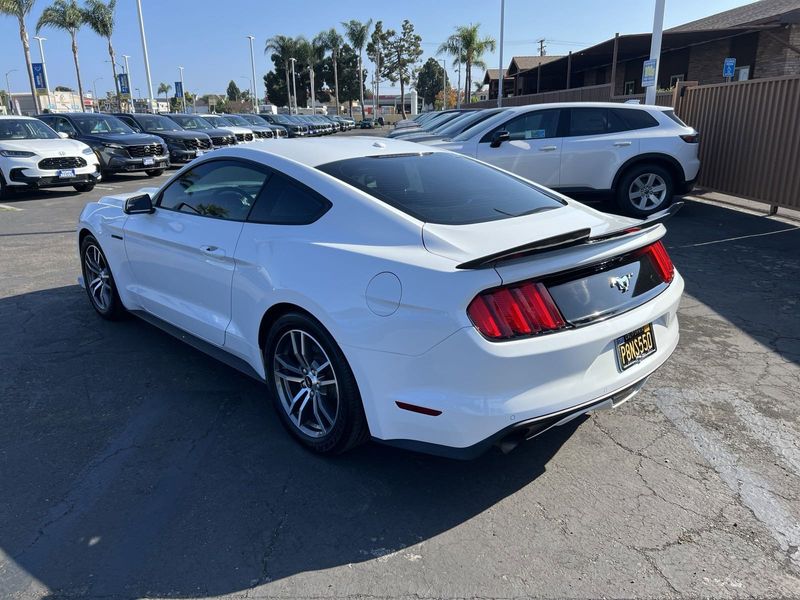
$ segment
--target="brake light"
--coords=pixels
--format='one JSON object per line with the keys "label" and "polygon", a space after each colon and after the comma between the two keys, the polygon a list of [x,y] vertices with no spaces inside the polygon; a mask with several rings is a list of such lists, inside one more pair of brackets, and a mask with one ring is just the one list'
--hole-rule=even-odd
{"label": "brake light", "polygon": [[699,133],[695,133],[693,134],[687,134],[678,136],[685,142],[690,143],[698,143],[699,141]]}
{"label": "brake light", "polygon": [[646,248],[646,252],[650,257],[658,272],[664,282],[669,283],[674,279],[674,266],[662,242],[659,241]]}
{"label": "brake light", "polygon": [[537,282],[524,282],[486,291],[475,297],[467,309],[468,315],[478,330],[485,336],[491,339],[507,339],[538,334],[564,328],[566,323],[545,286]]}

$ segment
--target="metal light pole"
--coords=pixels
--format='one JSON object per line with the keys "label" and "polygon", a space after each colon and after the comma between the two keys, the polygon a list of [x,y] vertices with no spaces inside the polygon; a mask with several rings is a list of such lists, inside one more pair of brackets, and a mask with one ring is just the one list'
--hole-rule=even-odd
{"label": "metal light pole", "polygon": [[654,85],[646,87],[645,104],[652,105],[656,103],[656,97],[661,49],[665,0],[656,0],[655,7],[653,29],[650,52],[650,59],[656,61],[655,66],[655,76]]}
{"label": "metal light pole", "polygon": [[43,70],[43,74],[45,79],[48,102],[48,109],[51,102],[51,95],[49,83],[49,79],[47,73],[46,63],[45,56],[43,48],[43,41],[46,41],[48,39],[41,36],[33,36],[38,42],[42,64]]}
{"label": "metal light pole", "polygon": [[255,37],[251,35],[246,36],[249,40],[250,52],[252,75],[253,112],[258,115],[259,109],[258,86],[256,76],[254,53],[254,41]]}
{"label": "metal light pole", "polygon": [[5,73],[6,87],[8,99],[9,107],[13,115],[14,112],[14,107],[13,102],[11,96],[11,90],[9,80],[9,75],[14,72],[19,71],[16,69],[12,69]]}
{"label": "metal light pole", "polygon": [[[132,85],[132,81],[130,73],[129,65],[129,61],[130,55],[123,55],[125,66],[125,73],[128,79],[128,86],[129,92],[134,89]],[[130,101],[131,108],[131,112],[135,114],[135,103],[133,100],[133,95],[131,92],[131,103]]]}
{"label": "metal light pole", "polygon": [[181,91],[182,107],[184,114],[186,111],[186,106],[185,97],[186,93],[183,74],[184,70],[184,66],[179,66],[178,68],[180,72]]}
{"label": "metal light pole", "polygon": [[[295,67],[296,59],[294,58],[290,58],[292,75],[292,86],[294,101],[295,110],[294,114],[297,114],[298,110],[297,100],[296,87]],[[290,103],[290,114],[291,112],[291,101]]]}
{"label": "metal light pole", "polygon": [[498,87],[497,106],[502,108],[503,86],[504,79],[503,64],[503,55],[504,33],[504,10],[505,0],[501,0],[500,23],[499,52],[499,80]]}
{"label": "metal light pole", "polygon": [[99,112],[99,100],[96,89],[96,81],[101,80],[104,78],[102,76],[93,80],[92,88],[93,90],[94,98],[95,112]]}
{"label": "metal light pole", "polygon": [[153,111],[153,99],[154,99],[151,75],[147,47],[142,11],[141,0],[137,0],[138,15],[144,60],[148,89],[148,103],[151,111]]}
{"label": "metal light pole", "polygon": [[315,86],[313,65],[309,65],[308,69],[310,74],[311,96],[311,100],[312,114],[316,114],[315,107],[315,97],[314,90]]}
{"label": "metal light pole", "polygon": [[460,109],[461,107],[461,67],[462,63],[461,61],[462,47],[459,42],[458,53],[458,73],[457,96],[457,108]]}
{"label": "metal light pole", "polygon": [[447,107],[447,95],[446,84],[447,80],[446,65],[446,59],[441,59],[443,67],[443,103],[442,110],[445,110]]}

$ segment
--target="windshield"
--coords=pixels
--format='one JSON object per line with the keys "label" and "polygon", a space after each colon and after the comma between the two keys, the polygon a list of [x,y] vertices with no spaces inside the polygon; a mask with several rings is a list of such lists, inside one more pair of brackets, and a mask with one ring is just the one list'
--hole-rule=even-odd
{"label": "windshield", "polygon": [[230,126],[233,124],[224,118],[218,115],[205,115],[204,118],[206,120],[216,127],[221,127]]}
{"label": "windshield", "polygon": [[59,137],[52,129],[37,119],[0,119],[0,140],[19,140],[42,139],[53,139]]}
{"label": "windshield", "polygon": [[240,116],[236,115],[225,115],[225,120],[235,125],[243,126],[247,126],[252,123],[250,123],[246,120]]}
{"label": "windshield", "polygon": [[175,122],[165,117],[158,115],[139,115],[135,117],[135,119],[142,129],[151,132],[161,132],[178,131],[183,130]]}
{"label": "windshield", "polygon": [[182,127],[186,129],[211,129],[215,126],[204,119],[196,116],[175,115],[175,116],[170,117]]}
{"label": "windshield", "polygon": [[445,138],[448,138],[466,131],[503,111],[505,109],[491,109],[468,113],[436,129],[437,134]]}
{"label": "windshield", "polygon": [[469,128],[452,138],[454,142],[467,140],[471,138],[475,135],[492,129],[510,118],[519,113],[512,113],[507,110],[503,110],[480,123],[485,126],[477,128]]}
{"label": "windshield", "polygon": [[72,118],[80,132],[87,135],[100,134],[130,134],[134,133],[132,129],[119,119],[113,116],[108,115],[88,114],[74,115]]}
{"label": "windshield", "polygon": [[458,225],[493,221],[526,215],[561,207],[564,203],[523,180],[487,165],[457,154],[446,152],[365,157],[347,159],[323,165],[317,168],[424,222]]}
{"label": "windshield", "polygon": [[277,123],[282,124],[290,124],[292,123],[290,119],[284,115],[275,115],[272,117]]}

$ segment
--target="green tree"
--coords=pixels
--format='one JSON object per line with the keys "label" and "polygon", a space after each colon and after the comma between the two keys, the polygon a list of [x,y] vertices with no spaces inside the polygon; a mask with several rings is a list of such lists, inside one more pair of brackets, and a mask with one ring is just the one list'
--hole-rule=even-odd
{"label": "green tree", "polygon": [[[357,72],[360,78],[359,87],[361,91],[360,96],[360,103],[363,119],[364,113],[364,80],[363,59],[362,55],[369,36],[369,30],[372,23],[372,19],[364,23],[354,19],[347,22],[341,22],[345,30],[345,35],[354,51],[356,52],[358,57]],[[352,103],[350,110],[352,114]]]}
{"label": "green tree", "polygon": [[172,89],[172,85],[167,83],[161,82],[158,87],[157,92],[160,96],[163,92],[165,101],[168,102],[168,95],[171,89]]}
{"label": "green tree", "polygon": [[[291,87],[289,79],[290,63],[290,58],[296,58],[294,55],[297,49],[298,43],[297,39],[279,34],[268,39],[265,46],[265,54],[269,53],[276,67],[280,61],[283,70],[285,81],[287,101],[287,105],[291,110]],[[272,102],[277,102],[274,96]]]}
{"label": "green tree", "polygon": [[314,43],[325,50],[331,52],[331,61],[333,69],[334,87],[336,103],[336,114],[339,115],[340,103],[338,67],[338,60],[341,49],[344,43],[342,36],[337,32],[335,28],[331,28],[319,33],[314,39]]}
{"label": "green tree", "polygon": [[413,24],[407,19],[402,22],[401,31],[387,30],[385,48],[386,53],[382,71],[383,75],[393,83],[400,83],[401,112],[404,119],[407,115],[405,109],[405,86],[409,85],[416,74],[416,65],[423,51],[421,47],[421,36],[415,33]]}
{"label": "green tree", "polygon": [[56,0],[43,11],[37,23],[36,30],[37,34],[43,28],[48,27],[65,31],[70,34],[72,51],[76,72],[81,108],[85,112],[83,88],[80,73],[78,53],[77,34],[84,21],[84,16],[82,11],[75,0]]}
{"label": "green tree", "polygon": [[86,4],[83,10],[83,20],[95,33],[101,37],[106,39],[108,44],[108,51],[111,61],[112,72],[115,85],[117,101],[119,109],[122,110],[122,104],[119,84],[116,71],[116,58],[114,49],[112,43],[112,38],[115,22],[115,12],[116,0],[110,0],[106,3],[101,0],[86,0]]}
{"label": "green tree", "polygon": [[375,74],[376,74],[375,81],[376,86],[375,94],[378,98],[375,107],[379,106],[379,96],[381,73],[381,69],[384,62],[384,58],[385,48],[388,41],[386,34],[384,30],[382,21],[377,21],[374,28],[366,49],[368,58],[376,65]]}
{"label": "green tree", "polygon": [[364,89],[362,83],[366,77],[366,73],[364,70],[359,75],[358,68],[359,62],[357,53],[347,44],[342,46],[339,58],[339,62],[341,67],[340,88],[340,101],[348,103],[350,116],[352,117],[352,103],[364,95]]}
{"label": "green tree", "polygon": [[239,88],[233,79],[228,83],[226,94],[229,101],[237,101],[241,100],[242,94]]}
{"label": "green tree", "polygon": [[446,76],[445,71],[441,63],[431,56],[423,65],[418,74],[415,88],[422,99],[425,105],[433,105],[437,94],[441,93]]}
{"label": "green tree", "polygon": [[469,102],[472,85],[472,67],[486,69],[486,64],[483,59],[485,53],[494,51],[496,47],[496,42],[491,36],[481,37],[480,32],[480,24],[456,26],[455,31],[438,49],[438,54],[447,54],[454,57],[453,66],[457,67],[460,63],[465,65],[465,77],[464,98]]}
{"label": "green tree", "polygon": [[35,0],[0,0],[0,14],[17,18],[20,38],[22,44],[25,58],[31,93],[37,111],[41,110],[41,108],[38,97],[36,93],[35,84],[33,75],[29,41],[25,20],[32,8]]}

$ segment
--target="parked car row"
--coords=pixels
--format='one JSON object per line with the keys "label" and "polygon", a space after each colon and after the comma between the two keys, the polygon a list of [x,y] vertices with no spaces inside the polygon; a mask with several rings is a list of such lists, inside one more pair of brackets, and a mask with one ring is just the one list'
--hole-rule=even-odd
{"label": "parked car row", "polygon": [[327,135],[341,131],[347,131],[354,128],[356,124],[354,120],[348,117],[328,115],[295,115],[264,113],[259,116],[271,124],[283,127],[287,130],[289,137],[303,137]]}
{"label": "parked car row", "polygon": [[567,193],[610,193],[625,214],[641,218],[665,209],[675,194],[689,193],[699,172],[699,133],[679,120],[672,108],[629,104],[580,102],[536,105],[478,110],[464,109],[424,113],[401,123],[388,136],[457,152],[478,159],[554,189]]}

